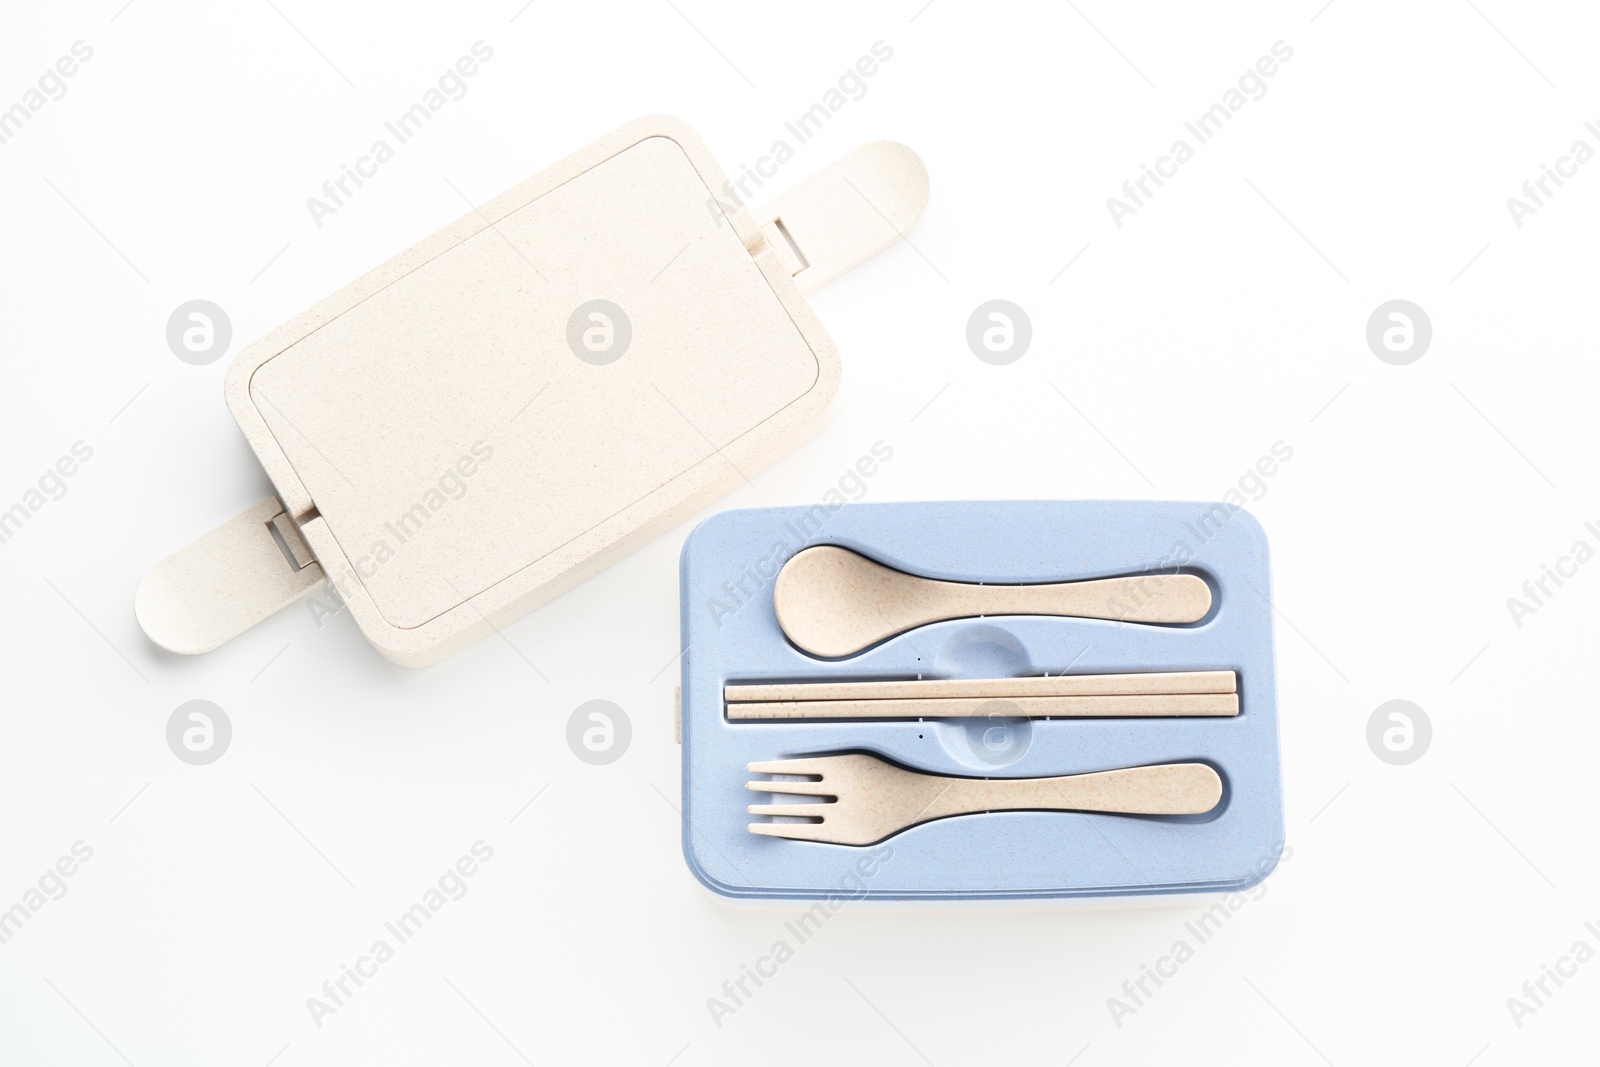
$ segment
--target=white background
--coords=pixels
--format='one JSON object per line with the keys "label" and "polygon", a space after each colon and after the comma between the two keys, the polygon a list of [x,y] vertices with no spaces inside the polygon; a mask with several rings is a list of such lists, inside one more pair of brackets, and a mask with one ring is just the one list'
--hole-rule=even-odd
{"label": "white background", "polygon": [[[95,55],[0,152],[5,377],[0,407],[0,506],[10,506],[78,439],[95,455],[0,552],[5,621],[0,907],[10,906],[79,839],[94,855],[0,952],[0,1061],[7,1064],[750,1063],[1192,1062],[1501,1064],[1591,1058],[1600,963],[1586,965],[1518,1028],[1505,1003],[1600,920],[1594,838],[1596,564],[1516,627],[1505,602],[1600,520],[1594,445],[1594,257],[1600,162],[1584,168],[1519,229],[1505,203],[1600,118],[1592,11],[1504,2],[1117,5],[745,3],[354,5],[112,1],[9,9],[0,36],[1,108],[80,39]],[[483,201],[640,113],[671,112],[695,124],[729,172],[753,161],[880,39],[895,55],[767,188],[785,187],[869,139],[903,140],[927,161],[934,196],[918,230],[813,298],[845,361],[840,417],[718,507],[812,502],[879,438],[895,448],[867,498],[1217,498],[1281,439],[1295,452],[1251,505],[1273,542],[1289,859],[1227,927],[1119,1027],[1106,1001],[1171,947],[1197,909],[889,911],[847,907],[735,1015],[714,1025],[705,1001],[768,948],[797,909],[736,910],[699,888],[681,861],[672,721],[680,526],[568,595],[437,667],[409,672],[380,660],[345,616],[318,627],[300,605],[197,660],[161,654],[136,629],[132,593],[147,566],[262,496],[269,488],[222,403],[224,360],[194,368],[166,348],[167,315],[193,297],[227,309],[238,348],[454,218]],[[345,208],[316,228],[304,203],[480,38],[495,57]],[[495,852],[454,902],[319,1029],[305,1003],[480,838]],[[1281,39],[1294,58],[1121,229],[1105,203]],[[581,764],[564,743],[567,716],[592,698],[616,700],[632,717],[632,749],[606,768]],[[1433,346],[1409,367],[1380,363],[1363,339],[1373,308],[1394,297],[1416,301],[1433,320]],[[195,697],[216,701],[233,720],[232,748],[206,768],[180,763],[164,741],[168,715]],[[998,296],[1028,310],[1033,347],[1010,367],[980,363],[963,339],[971,309]],[[1420,762],[1390,767],[1367,748],[1367,717],[1395,697],[1425,708],[1435,739]]]}

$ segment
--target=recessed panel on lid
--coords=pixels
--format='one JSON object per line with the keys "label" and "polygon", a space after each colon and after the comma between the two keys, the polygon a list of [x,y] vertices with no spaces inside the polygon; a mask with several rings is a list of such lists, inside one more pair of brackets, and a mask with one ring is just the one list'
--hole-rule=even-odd
{"label": "recessed panel on lid", "polygon": [[[817,359],[711,198],[712,193],[676,142],[660,136],[641,141],[456,245],[264,363],[250,380],[250,396],[384,618],[397,627],[415,627],[501,581],[630,506],[701,462],[726,463],[718,451],[806,393],[818,377]],[[607,364],[579,357],[568,344],[568,321],[576,308],[597,299],[620,307],[632,332],[620,357]]]}

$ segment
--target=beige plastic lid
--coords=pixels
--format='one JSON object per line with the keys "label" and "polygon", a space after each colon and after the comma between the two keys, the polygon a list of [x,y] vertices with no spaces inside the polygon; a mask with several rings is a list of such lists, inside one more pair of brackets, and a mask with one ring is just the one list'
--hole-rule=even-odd
{"label": "beige plastic lid", "polygon": [[887,141],[865,146],[796,186],[756,219],[724,198],[725,178],[698,136],[678,119],[640,118],[459,219],[240,352],[226,378],[228,403],[278,492],[151,569],[135,595],[138,621],[155,643],[182,654],[208,651],[331,579],[367,638],[390,660],[415,667],[433,663],[568,589],[741,481],[819,426],[838,385],[838,354],[801,294],[895,241],[918,220],[927,201],[927,173],[912,151]]}

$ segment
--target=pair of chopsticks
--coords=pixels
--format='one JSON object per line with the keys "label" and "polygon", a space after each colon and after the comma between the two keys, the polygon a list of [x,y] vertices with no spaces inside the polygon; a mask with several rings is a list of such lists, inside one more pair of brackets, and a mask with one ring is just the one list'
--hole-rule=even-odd
{"label": "pair of chopsticks", "polygon": [[876,719],[933,719],[1000,716],[1033,718],[1060,717],[1106,718],[1121,717],[1226,717],[1239,715],[1236,673],[1229,670],[987,679],[956,679],[728,685],[723,692],[729,721]]}

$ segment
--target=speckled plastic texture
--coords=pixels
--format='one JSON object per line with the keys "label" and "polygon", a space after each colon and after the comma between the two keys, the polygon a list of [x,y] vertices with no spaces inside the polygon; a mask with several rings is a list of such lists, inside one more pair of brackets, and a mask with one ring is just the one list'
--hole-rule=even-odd
{"label": "speckled plastic texture", "polygon": [[[983,501],[792,507],[723,511],[691,533],[681,555],[683,850],[695,877],[720,895],[751,899],[983,900],[1129,897],[1245,890],[1271,873],[1284,841],[1270,578],[1266,534],[1250,514],[1223,503],[1094,501]],[[972,777],[1052,776],[1168,762],[1202,761],[1216,768],[1225,783],[1222,803],[1206,815],[1158,817],[1048,812],[996,812],[947,818],[913,827],[873,847],[854,847],[762,837],[748,832],[747,804],[774,799],[745,789],[748,762],[841,751],[867,751],[919,770]],[[783,637],[773,609],[772,581],[787,558],[816,543],[841,545],[908,572],[944,579],[994,583],[1057,582],[1181,569],[1210,581],[1215,601],[1211,614],[1192,626],[1155,626],[1080,619],[1012,616],[948,621],[914,629],[846,660],[821,660],[800,652]],[[1242,711],[1237,717],[1205,719],[1049,719],[996,724],[987,720],[732,724],[724,715],[725,684],[913,678],[965,678],[1212,669],[1237,670]]]}

